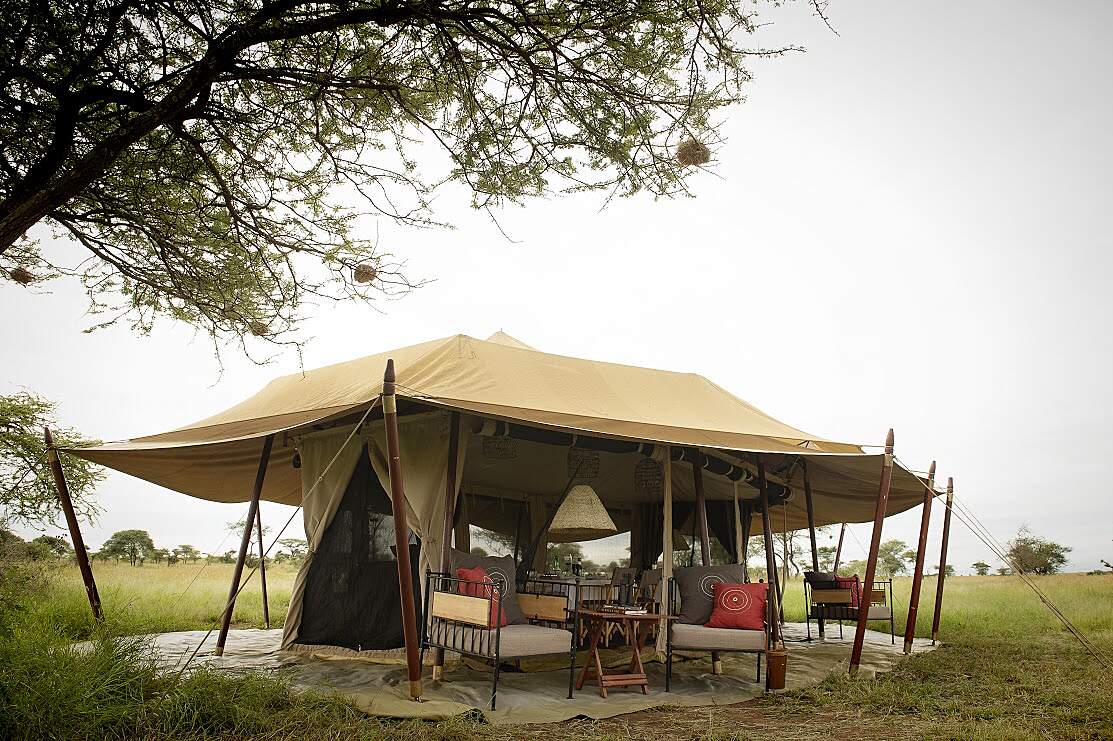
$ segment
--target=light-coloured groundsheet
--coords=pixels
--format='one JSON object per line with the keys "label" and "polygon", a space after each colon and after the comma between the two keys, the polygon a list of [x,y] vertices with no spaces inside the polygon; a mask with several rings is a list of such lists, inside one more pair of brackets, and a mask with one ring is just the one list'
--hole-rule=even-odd
{"label": "light-coloured groundsheet", "polygon": [[[496,710],[491,711],[491,668],[469,661],[449,660],[444,681],[433,682],[428,667],[424,673],[424,696],[421,702],[410,701],[401,652],[373,657],[340,657],[302,652],[279,652],[281,630],[232,630],[223,657],[213,656],[211,636],[190,666],[206,665],[229,670],[282,670],[298,688],[340,693],[371,714],[393,717],[439,719],[470,712],[481,712],[492,723],[551,723],[577,717],[604,718],[665,705],[694,706],[724,705],[744,701],[763,694],[763,682],[757,682],[754,654],[723,654],[724,674],[712,675],[709,653],[674,655],[672,691],[665,693],[663,656],[645,653],[651,693],[643,696],[637,688],[610,689],[608,699],[601,698],[595,685],[589,683],[568,700],[568,657],[557,656],[523,661],[521,671],[504,667],[499,683]],[[847,626],[840,640],[837,626],[830,626],[826,640],[819,642],[813,625],[813,641],[805,642],[804,624],[789,624],[784,630],[789,652],[787,690],[813,685],[834,672],[846,673],[855,628]],[[180,666],[206,634],[202,630],[149,636],[159,663],[168,669]],[[893,646],[889,634],[868,631],[860,671],[865,677],[888,670],[903,656],[900,644]],[[629,662],[628,651],[620,647],[605,653],[606,664],[614,668]],[[931,651],[930,640],[916,639],[913,652]],[[587,658],[585,650],[578,655],[578,663]]]}

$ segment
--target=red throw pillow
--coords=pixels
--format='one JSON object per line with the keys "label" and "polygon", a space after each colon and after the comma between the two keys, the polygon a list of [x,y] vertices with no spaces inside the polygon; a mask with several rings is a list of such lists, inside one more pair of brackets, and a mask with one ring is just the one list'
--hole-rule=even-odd
{"label": "red throw pillow", "polygon": [[859,577],[856,575],[849,577],[840,577],[836,576],[836,584],[839,589],[851,589],[851,598],[850,607],[857,607],[859,604],[859,600],[861,592]]}
{"label": "red throw pillow", "polygon": [[496,594],[493,585],[493,581],[482,566],[476,566],[472,568],[456,568],[456,578],[462,580],[458,585],[458,593],[491,600],[490,613],[487,628],[493,628],[509,625],[505,611],[500,609],[500,595]]}
{"label": "red throw pillow", "polygon": [[767,583],[713,583],[714,600],[711,617],[704,627],[753,630],[763,630],[766,609]]}

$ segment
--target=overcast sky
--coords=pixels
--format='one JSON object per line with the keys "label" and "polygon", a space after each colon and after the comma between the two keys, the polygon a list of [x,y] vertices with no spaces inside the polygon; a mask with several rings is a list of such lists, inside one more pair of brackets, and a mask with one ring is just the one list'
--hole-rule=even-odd
{"label": "overcast sky", "polygon": [[[840,0],[829,6],[837,37],[800,7],[784,9],[760,42],[802,42],[808,53],[757,64],[747,103],[730,110],[714,172],[694,176],[695,198],[658,203],[643,195],[600,210],[597,196],[537,201],[499,213],[509,243],[485,216],[468,211],[463,191],[448,189],[436,203],[454,231],[419,231],[379,222],[383,247],[408,259],[410,276],[437,280],[406,298],[379,305],[382,313],[356,305],[326,306],[307,325],[306,368],[457,333],[485,337],[500,328],[543,351],[702,374],[789,424],[831,439],[876,444],[895,427],[897,456],[918,470],[938,458],[940,477],[955,476],[957,495],[1003,541],[1022,525],[1074,548],[1069,568],[1087,571],[1113,556],[1113,435],[1106,421],[1113,406],[1113,299],[1110,295],[1113,46],[1107,42],[1113,3],[859,3]],[[0,288],[1,392],[28,388],[60,403],[63,422],[106,441],[158,432],[199,419],[237,402],[275,376],[299,369],[292,354],[261,368],[226,351],[222,374],[206,339],[166,322],[145,338],[122,328],[81,334],[91,323],[80,287],[60,283],[36,295],[9,283]],[[97,493],[105,513],[85,534],[94,549],[119,528],[145,528],[163,548],[187,542],[209,551],[231,549],[224,524],[242,517],[244,506],[207,503],[112,472]],[[965,572],[975,560],[997,561],[956,521],[949,561]],[[919,510],[886,520],[884,535],[915,543]],[[847,543],[847,558],[863,558],[869,525],[857,525]],[[937,563],[941,510],[936,508],[927,564]],[[264,503],[264,518],[273,525],[289,517],[290,508]],[[622,554],[615,545],[587,550],[593,558],[608,560]]]}

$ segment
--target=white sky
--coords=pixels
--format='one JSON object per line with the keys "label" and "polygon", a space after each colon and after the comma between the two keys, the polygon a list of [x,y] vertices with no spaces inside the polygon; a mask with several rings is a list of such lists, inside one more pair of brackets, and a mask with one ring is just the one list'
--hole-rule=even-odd
{"label": "white sky", "polygon": [[[700,373],[792,425],[829,438],[876,444],[894,426],[898,456],[920,470],[937,457],[941,477],[955,476],[958,496],[1004,541],[1026,522],[1036,533],[1073,546],[1071,569],[1090,569],[1113,557],[1112,434],[1105,423],[1113,406],[1110,272],[1113,47],[1106,38],[1113,6],[1104,2],[916,4],[843,2],[830,5],[837,38],[799,7],[777,12],[778,25],[758,40],[803,42],[809,53],[758,64],[747,103],[730,111],[715,173],[695,176],[696,198],[659,203],[642,196],[599,210],[599,197],[556,198],[502,211],[499,219],[517,243],[507,243],[485,216],[468,211],[462,191],[447,190],[436,203],[456,230],[421,232],[379,223],[384,247],[409,259],[409,274],[437,281],[378,312],[359,306],[324,307],[306,326],[305,365],[314,367],[458,332],[484,337],[499,328],[547,352]],[[1,392],[28,388],[60,403],[63,422],[106,440],[169,430],[227,407],[298,364],[293,354],[260,368],[228,351],[222,376],[205,339],[166,322],[146,339],[121,328],[82,335],[90,320],[79,286],[56,284],[50,294],[32,294],[9,283],[0,292]],[[223,525],[242,516],[243,506],[206,503],[112,472],[98,493],[105,512],[85,536],[94,548],[119,528],[146,528],[161,547],[191,542],[204,550],[230,550]],[[990,554],[956,521],[949,560],[962,571]],[[885,535],[915,542],[919,511],[886,520]],[[941,510],[936,508],[927,563],[937,563]],[[264,519],[274,526],[292,510],[264,503]],[[615,546],[588,548],[588,555],[603,562],[622,555]],[[851,536],[845,558],[864,557]],[[868,525],[857,525],[857,540],[868,543]]]}

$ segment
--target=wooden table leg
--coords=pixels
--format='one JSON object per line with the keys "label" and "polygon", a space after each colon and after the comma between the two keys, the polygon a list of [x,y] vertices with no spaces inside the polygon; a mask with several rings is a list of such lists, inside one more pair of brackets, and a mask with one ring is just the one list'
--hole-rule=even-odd
{"label": "wooden table leg", "polygon": [[[632,637],[633,655],[631,660],[630,673],[643,675],[647,678],[644,666],[641,659],[641,655],[646,639],[647,632],[642,625],[642,621],[638,621],[630,620],[630,627]],[[645,683],[640,685],[642,693],[645,695],[649,694],[648,689],[648,680]]]}
{"label": "wooden table leg", "polygon": [[599,687],[601,696],[607,698],[607,691],[603,683],[603,671],[599,654],[599,644],[602,633],[601,627],[602,621],[596,620],[590,620],[589,634],[591,639],[590,644],[589,655],[576,684],[576,689],[581,691],[590,671],[594,667]]}

